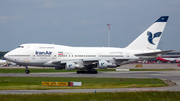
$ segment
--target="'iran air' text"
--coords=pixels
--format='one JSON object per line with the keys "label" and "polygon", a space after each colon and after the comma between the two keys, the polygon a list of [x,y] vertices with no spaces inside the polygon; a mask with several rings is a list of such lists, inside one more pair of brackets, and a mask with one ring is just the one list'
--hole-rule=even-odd
{"label": "'iran air' text", "polygon": [[45,52],[39,51],[35,51],[35,54],[38,55],[51,55],[53,53],[49,51],[43,51]]}

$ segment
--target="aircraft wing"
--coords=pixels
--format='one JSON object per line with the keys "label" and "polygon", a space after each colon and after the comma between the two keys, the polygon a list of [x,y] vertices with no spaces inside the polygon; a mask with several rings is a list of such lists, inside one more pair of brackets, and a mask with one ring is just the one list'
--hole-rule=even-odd
{"label": "aircraft wing", "polygon": [[50,61],[55,64],[58,63],[63,63],[61,64],[71,61],[78,61],[91,62],[97,62],[101,60],[107,60],[107,61],[111,59],[113,59],[119,61],[127,61],[133,59],[140,59],[137,57],[117,57],[119,58],[115,57],[117,58],[91,58],[83,59],[79,59],[65,60],[56,60]]}
{"label": "aircraft wing", "polygon": [[118,57],[113,59],[116,59],[114,60],[121,61],[126,61],[130,60],[139,59],[138,57]]}
{"label": "aircraft wing", "polygon": [[53,60],[52,63],[54,64],[61,63],[61,64],[71,61],[75,62],[78,61],[91,62],[98,62],[99,59],[97,58],[90,58],[88,59],[78,59],[64,60]]}
{"label": "aircraft wing", "polygon": [[79,63],[79,62],[84,64],[87,65],[96,64],[101,61],[103,61],[112,62],[112,61],[119,65],[121,65],[121,63],[126,62],[126,64],[130,62],[134,62],[136,60],[140,58],[138,57],[117,57],[113,58],[93,58],[79,59],[64,60],[55,60],[49,61],[53,64],[65,64],[69,62]]}

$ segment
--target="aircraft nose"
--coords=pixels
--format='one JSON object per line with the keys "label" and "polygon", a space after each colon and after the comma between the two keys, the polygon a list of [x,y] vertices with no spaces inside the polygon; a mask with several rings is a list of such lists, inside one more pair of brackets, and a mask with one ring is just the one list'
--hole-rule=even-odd
{"label": "aircraft nose", "polygon": [[8,54],[7,52],[4,56],[4,58],[8,60]]}

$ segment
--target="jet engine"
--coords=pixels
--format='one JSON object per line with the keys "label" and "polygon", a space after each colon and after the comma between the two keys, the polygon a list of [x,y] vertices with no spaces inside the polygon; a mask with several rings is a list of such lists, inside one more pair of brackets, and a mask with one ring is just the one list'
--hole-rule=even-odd
{"label": "jet engine", "polygon": [[75,63],[71,62],[67,62],[65,68],[65,70],[74,70],[75,68]]}
{"label": "jet engine", "polygon": [[107,69],[108,65],[108,62],[103,60],[101,61],[99,61],[98,68],[101,69]]}

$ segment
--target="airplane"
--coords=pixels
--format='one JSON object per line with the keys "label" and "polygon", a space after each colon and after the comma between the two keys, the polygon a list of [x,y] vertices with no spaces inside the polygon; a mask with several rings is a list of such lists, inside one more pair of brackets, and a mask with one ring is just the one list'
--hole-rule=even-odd
{"label": "airplane", "polygon": [[4,59],[0,60],[0,65],[3,66],[10,66],[8,65],[16,66],[16,63],[10,62]]}
{"label": "airplane", "polygon": [[158,57],[155,59],[166,63],[167,62],[176,63],[174,62],[179,63],[180,62],[180,58],[166,58]]}
{"label": "airplane", "polygon": [[20,45],[19,47],[9,52],[4,55],[4,58],[17,64],[25,66],[26,70],[25,71],[26,74],[29,74],[28,66],[52,67],[54,67],[56,71],[57,70],[65,69],[66,70],[77,70],[77,74],[96,74],[98,73],[96,69],[95,68],[101,69],[114,68],[123,65],[141,60],[144,60],[156,57],[164,53],[170,52],[173,50],[163,51],[156,49],[160,40],[161,37],[169,16],[162,16],[159,18],[147,29],[144,32],[125,48],[107,47],[75,47],[60,45],[51,44],[29,43]]}
{"label": "airplane", "polygon": [[4,65],[8,63],[7,62],[6,60],[0,60],[0,65]]}

